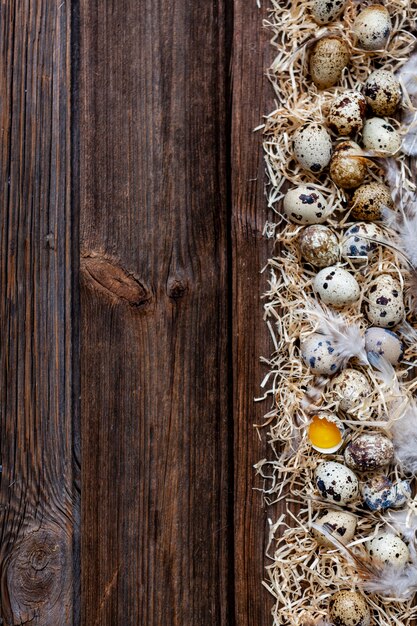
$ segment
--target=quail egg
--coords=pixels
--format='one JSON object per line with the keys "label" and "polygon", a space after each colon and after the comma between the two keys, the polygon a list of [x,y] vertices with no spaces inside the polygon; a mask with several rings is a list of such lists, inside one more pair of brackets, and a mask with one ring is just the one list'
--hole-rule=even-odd
{"label": "quail egg", "polygon": [[399,134],[391,124],[382,118],[376,117],[365,120],[363,131],[362,139],[364,147],[369,150],[373,150],[383,152],[390,156],[394,154],[401,148],[401,139]]}
{"label": "quail egg", "polygon": [[365,433],[360,435],[350,442],[345,450],[344,457],[347,466],[354,470],[362,472],[377,470],[391,463],[394,457],[394,448],[390,439],[384,435],[377,433]]}
{"label": "quail egg", "polygon": [[299,186],[289,190],[286,194],[283,201],[283,211],[290,221],[299,224],[316,224],[325,221],[330,213],[327,209],[326,200],[318,189],[314,185],[308,184]]}
{"label": "quail egg", "polygon": [[339,247],[337,238],[334,232],[328,227],[320,225],[312,225],[304,229],[301,234],[299,239],[300,251],[303,259],[307,262],[317,267],[324,267],[335,264],[339,258]]}
{"label": "quail egg", "polygon": [[301,341],[301,354],[304,362],[310,369],[315,374],[331,375],[337,372],[341,365],[341,361],[337,352],[331,340],[327,336],[317,333],[313,333],[305,339]]}
{"label": "quail egg", "polygon": [[369,626],[371,623],[371,615],[370,610],[363,596],[355,591],[344,591],[335,592],[331,597],[329,603],[329,616],[332,623],[338,626]]}
{"label": "quail egg", "polygon": [[365,335],[365,348],[366,352],[374,352],[382,356],[390,363],[395,366],[400,362],[403,356],[404,349],[401,341],[395,333],[389,329],[377,327],[371,327],[366,330]]}
{"label": "quail egg", "polygon": [[372,560],[379,566],[389,566],[399,568],[405,567],[410,558],[410,553],[408,548],[402,539],[391,533],[382,531],[375,536],[372,540],[366,542],[366,548]]}
{"label": "quail egg", "polygon": [[348,46],[341,38],[334,36],[328,36],[320,39],[315,43],[310,56],[310,72],[312,80],[319,89],[324,89],[334,85],[340,80],[343,70],[349,63],[351,54]]}
{"label": "quail egg", "polygon": [[328,164],[331,158],[332,146],[331,138],[327,130],[321,125],[317,123],[306,123],[295,131],[293,139],[293,145],[294,155],[296,159],[303,168],[316,174],[322,171]]}
{"label": "quail egg", "polygon": [[364,413],[366,418],[366,411],[364,407],[365,400],[371,396],[372,392],[372,388],[366,376],[361,372],[352,368],[346,368],[332,379],[330,390],[339,401],[339,409],[346,413],[358,413],[358,416]]}
{"label": "quail egg", "polygon": [[366,309],[366,314],[372,325],[385,328],[393,328],[403,320],[405,312],[403,297],[403,293],[399,281],[388,274],[382,274],[375,279],[373,284],[368,291],[367,295],[368,303]]}
{"label": "quail egg", "polygon": [[401,99],[401,89],[400,84],[393,72],[382,69],[377,69],[368,78],[365,84],[364,90],[364,94],[367,103],[376,115],[385,116],[393,115]]}
{"label": "quail egg", "polygon": [[357,223],[345,231],[341,247],[341,254],[344,259],[349,259],[354,263],[362,263],[368,260],[370,253],[377,248],[376,240],[383,240],[383,230],[376,225],[371,223]]}
{"label": "quail egg", "polygon": [[357,498],[359,491],[359,485],[358,480],[354,472],[341,463],[330,461],[325,461],[318,465],[315,472],[315,479],[317,487],[322,497],[327,500],[337,503],[341,505],[345,505]]}
{"label": "quail egg", "polygon": [[314,20],[319,24],[324,24],[328,23],[332,21],[342,13],[344,9],[346,4],[346,0],[314,0],[311,10]]}
{"label": "quail egg", "polygon": [[382,211],[384,207],[393,208],[393,202],[389,188],[382,183],[372,182],[360,186],[354,193],[351,204],[352,208],[351,214],[355,219],[369,221],[379,220],[382,215]]}
{"label": "quail egg", "polygon": [[366,482],[361,489],[364,501],[368,508],[373,511],[383,511],[392,508],[399,508],[403,506],[411,496],[411,488],[408,480],[399,480],[394,483],[386,476],[382,474],[378,474]]}
{"label": "quail egg", "polygon": [[[356,516],[348,512],[335,510],[324,510],[322,516],[317,520],[317,524],[323,526],[342,543],[345,545],[349,543],[354,538],[357,522]],[[334,546],[324,534],[315,529],[312,532],[318,544],[326,547],[333,548]]]}
{"label": "quail egg", "polygon": [[360,290],[359,285],[354,276],[344,269],[335,265],[322,269],[316,276],[313,281],[313,289],[321,300],[326,304],[332,305],[337,308],[340,308],[356,302],[360,296]]}
{"label": "quail egg", "polygon": [[319,452],[326,454],[333,454],[342,446],[345,429],[340,419],[334,413],[319,412],[312,417],[308,430],[308,439],[312,447]]}
{"label": "quail egg", "polygon": [[330,176],[335,184],[344,189],[352,189],[357,187],[363,183],[367,173],[367,160],[361,156],[363,153],[361,149],[355,142],[349,141],[344,141],[336,146],[330,161]]}
{"label": "quail egg", "polygon": [[358,16],[353,25],[353,30],[356,40],[358,46],[366,50],[380,50],[384,47],[390,35],[392,26],[389,12],[383,5],[375,4],[364,9]]}
{"label": "quail egg", "polygon": [[357,133],[362,130],[366,109],[366,101],[363,95],[356,91],[346,91],[338,96],[334,99],[330,108],[328,116],[328,126],[336,133],[341,136],[349,136]]}

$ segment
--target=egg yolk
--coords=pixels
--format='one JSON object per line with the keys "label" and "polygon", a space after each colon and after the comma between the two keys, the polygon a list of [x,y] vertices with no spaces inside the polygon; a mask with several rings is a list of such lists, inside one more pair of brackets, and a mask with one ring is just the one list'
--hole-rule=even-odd
{"label": "egg yolk", "polygon": [[310,424],[308,434],[310,442],[315,446],[319,448],[328,449],[335,447],[341,442],[342,436],[336,424],[323,418],[319,418],[318,416],[314,416]]}

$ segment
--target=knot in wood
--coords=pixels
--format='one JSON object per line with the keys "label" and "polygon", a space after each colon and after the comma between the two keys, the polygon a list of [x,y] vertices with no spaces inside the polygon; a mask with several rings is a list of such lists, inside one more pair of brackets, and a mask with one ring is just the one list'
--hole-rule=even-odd
{"label": "knot in wood", "polygon": [[180,279],[173,278],[168,280],[167,288],[167,292],[169,297],[174,300],[178,300],[182,298],[186,293],[188,289],[188,284],[184,281]]}

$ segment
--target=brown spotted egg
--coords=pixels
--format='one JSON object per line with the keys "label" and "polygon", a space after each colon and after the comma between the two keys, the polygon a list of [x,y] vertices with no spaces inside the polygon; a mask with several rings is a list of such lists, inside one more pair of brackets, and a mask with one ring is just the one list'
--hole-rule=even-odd
{"label": "brown spotted egg", "polygon": [[405,311],[401,286],[398,280],[394,278],[389,274],[382,274],[377,277],[367,293],[367,298],[368,302],[365,308],[368,319],[372,325],[384,328],[392,328],[399,324],[404,318]]}
{"label": "brown spotted egg", "polygon": [[346,4],[346,0],[314,0],[311,9],[312,15],[315,21],[319,24],[326,24],[332,21],[342,13],[344,9]]}
{"label": "brown spotted egg", "polygon": [[335,264],[339,258],[339,247],[338,240],[334,232],[328,227],[321,225],[311,225],[304,229],[301,234],[299,239],[300,251],[303,259],[307,262],[317,267],[324,267]]}
{"label": "brown spotted egg", "polygon": [[382,229],[373,223],[356,223],[345,231],[341,245],[341,254],[343,258],[350,259],[352,263],[362,263],[368,260],[369,256],[378,246],[376,240],[380,241],[384,239],[384,235]]}
{"label": "brown spotted egg", "polygon": [[363,596],[355,591],[348,591],[344,590],[336,592],[332,595],[329,601],[329,616],[332,624],[339,626],[370,626],[371,622],[371,615],[370,610]]}
{"label": "brown spotted egg", "polygon": [[357,413],[359,419],[364,412],[366,418],[366,411],[363,411],[364,403],[367,398],[371,396],[372,392],[372,388],[366,376],[361,372],[352,368],[346,368],[341,372],[332,380],[330,388],[331,393],[339,402],[339,409],[344,412],[349,413]]}
{"label": "brown spotted egg", "polygon": [[393,72],[382,69],[377,69],[368,78],[365,84],[364,90],[364,94],[367,103],[376,115],[385,116],[393,115],[401,99],[401,89],[400,84]]}
{"label": "brown spotted egg", "polygon": [[316,276],[313,281],[313,288],[318,297],[326,304],[332,305],[337,308],[340,308],[356,302],[360,296],[360,290],[359,285],[354,276],[344,269],[335,265],[321,270]]}
{"label": "brown spotted egg", "polygon": [[293,139],[293,149],[295,158],[303,168],[316,174],[321,172],[328,164],[330,160],[332,151],[332,143],[331,138],[327,130],[321,125],[317,123],[306,123],[295,131]]}
{"label": "brown spotted egg", "polygon": [[393,365],[397,365],[402,359],[404,350],[402,342],[394,332],[386,328],[374,327],[366,329],[365,336],[365,348],[366,352],[374,352],[384,357],[387,361]]}
{"label": "brown spotted egg", "polygon": [[384,435],[379,433],[365,433],[357,437],[349,443],[345,450],[344,457],[347,466],[356,471],[364,472],[377,470],[391,463],[394,457],[394,448],[390,439]]}
{"label": "brown spotted egg", "polygon": [[341,505],[346,505],[358,497],[359,491],[359,483],[357,478],[353,471],[344,465],[333,461],[326,461],[319,464],[315,471],[315,482],[322,498]]}
{"label": "brown spotted egg", "polygon": [[389,566],[399,568],[404,567],[410,559],[410,553],[407,545],[397,536],[388,532],[381,531],[371,540],[365,543],[366,548],[373,562],[381,566]]}
{"label": "brown spotted egg", "polygon": [[318,333],[314,333],[302,340],[300,345],[302,358],[304,362],[310,369],[313,373],[327,375],[335,374],[339,369],[341,365],[341,361],[332,341],[326,336]]}
{"label": "brown spotted egg", "polygon": [[366,109],[366,101],[363,95],[356,91],[346,91],[335,98],[331,105],[328,116],[328,125],[334,132],[340,136],[349,136],[357,133],[362,130]]}
{"label": "brown spotted egg", "polygon": [[357,17],[353,25],[353,30],[356,40],[357,46],[366,50],[379,50],[385,47],[390,34],[392,26],[389,12],[383,5],[375,4],[364,9]]}
{"label": "brown spotted egg", "polygon": [[393,202],[389,188],[384,184],[376,182],[371,182],[360,186],[354,193],[351,204],[352,209],[351,214],[356,220],[372,221],[381,219],[382,215],[382,211],[384,207],[393,208]]}
{"label": "brown spotted egg", "polygon": [[364,147],[368,150],[373,150],[383,152],[390,156],[394,154],[401,148],[401,138],[399,134],[391,124],[382,118],[376,117],[368,119],[364,123],[362,139]]}
{"label": "brown spotted egg", "polygon": [[298,224],[316,224],[325,221],[330,213],[327,207],[326,200],[318,189],[313,184],[308,184],[299,186],[289,190],[286,194],[283,201],[283,211],[289,220]]}
{"label": "brown spotted egg", "polygon": [[341,38],[334,36],[328,36],[320,39],[314,44],[310,57],[310,72],[312,80],[319,89],[324,89],[333,86],[340,80],[343,70],[349,63],[351,54],[348,46]]}
{"label": "brown spotted egg", "polygon": [[357,187],[363,183],[367,173],[367,164],[366,159],[361,156],[363,154],[361,149],[354,141],[344,141],[336,146],[330,161],[330,176],[335,184],[344,189],[352,189]]}
{"label": "brown spotted egg", "polygon": [[[335,510],[324,510],[322,516],[317,520],[317,524],[323,526],[342,543],[345,545],[352,541],[355,534],[357,522],[356,516],[348,512]],[[334,548],[334,544],[322,533],[315,529],[312,532],[318,544],[325,547]]]}

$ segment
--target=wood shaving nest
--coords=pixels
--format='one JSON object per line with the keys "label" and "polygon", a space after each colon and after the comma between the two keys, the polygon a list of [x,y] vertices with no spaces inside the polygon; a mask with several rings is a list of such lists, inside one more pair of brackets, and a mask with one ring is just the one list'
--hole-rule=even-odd
{"label": "wood shaving nest", "polygon": [[[272,45],[278,50],[268,74],[276,95],[276,107],[267,117],[263,126],[266,169],[270,183],[268,187],[268,206],[276,212],[277,218],[265,225],[265,235],[275,240],[274,252],[265,269],[269,274],[269,286],[264,297],[265,320],[271,334],[274,350],[270,357],[262,359],[268,371],[261,385],[263,392],[259,400],[270,400],[271,408],[265,416],[265,422],[257,427],[267,429],[271,454],[255,466],[263,482],[263,492],[268,506],[282,502],[287,512],[270,524],[266,587],[277,601],[272,612],[275,626],[308,626],[326,622],[328,598],[337,590],[361,588],[361,582],[354,566],[337,550],[318,546],[310,530],[310,525],[329,504],[321,500],[314,486],[313,476],[316,465],[323,457],[308,446],[305,427],[309,419],[303,404],[306,390],[314,388],[317,380],[300,358],[299,339],[314,330],[314,320],[306,320],[299,312],[309,297],[313,298],[312,282],[315,272],[302,265],[297,240],[302,227],[287,223],[280,211],[282,198],[289,185],[310,181],[315,183],[335,209],[327,224],[338,233],[353,224],[346,209],[347,199],[344,191],[336,187],[325,173],[317,177],[301,169],[292,156],[291,136],[295,129],[307,120],[324,122],[332,99],[344,90],[358,88],[378,65],[396,71],[406,62],[415,46],[415,37],[409,32],[416,27],[417,3],[404,0],[393,0],[386,4],[394,25],[392,36],[383,54],[354,49],[351,65],[344,73],[339,85],[320,92],[306,77],[307,53],[305,43],[329,30],[351,40],[352,25],[356,15],[365,3],[349,2],[342,18],[320,29],[310,16],[310,3],[300,0],[272,0],[272,7],[265,25],[272,35]],[[347,264],[347,269],[353,270],[364,294],[372,281],[382,272],[394,274],[406,287],[410,277],[407,264],[394,248],[379,245],[367,264],[359,267]],[[369,378],[374,390],[366,405],[368,419],[360,421],[353,416],[343,416],[352,435],[368,428],[390,433],[386,402],[391,390],[382,387],[371,368],[353,364]],[[397,372],[402,394],[410,398],[415,392],[417,380],[411,375],[417,361],[417,340],[416,319],[412,313],[410,295],[405,289],[407,320],[396,330],[406,345],[404,360]],[[373,613],[373,624],[408,626],[417,618],[415,600],[399,601],[368,594],[367,600]],[[358,529],[353,544],[359,552],[366,537],[372,536],[382,523],[381,514],[366,510],[359,500],[346,508],[358,516]],[[397,159],[400,165],[403,188],[412,192],[416,189],[406,157],[401,155]],[[338,411],[338,402],[327,386],[322,387],[320,410]],[[369,326],[361,312],[363,296],[360,301],[342,312],[349,319]],[[383,172],[377,164],[370,168],[369,179],[384,181]],[[391,466],[387,475],[393,478],[404,477],[399,466]],[[390,118],[391,123],[404,132],[399,119]],[[385,227],[387,238],[395,240],[396,234]],[[408,507],[416,509],[417,503],[413,498]],[[330,459],[342,461],[342,456],[332,455]]]}

